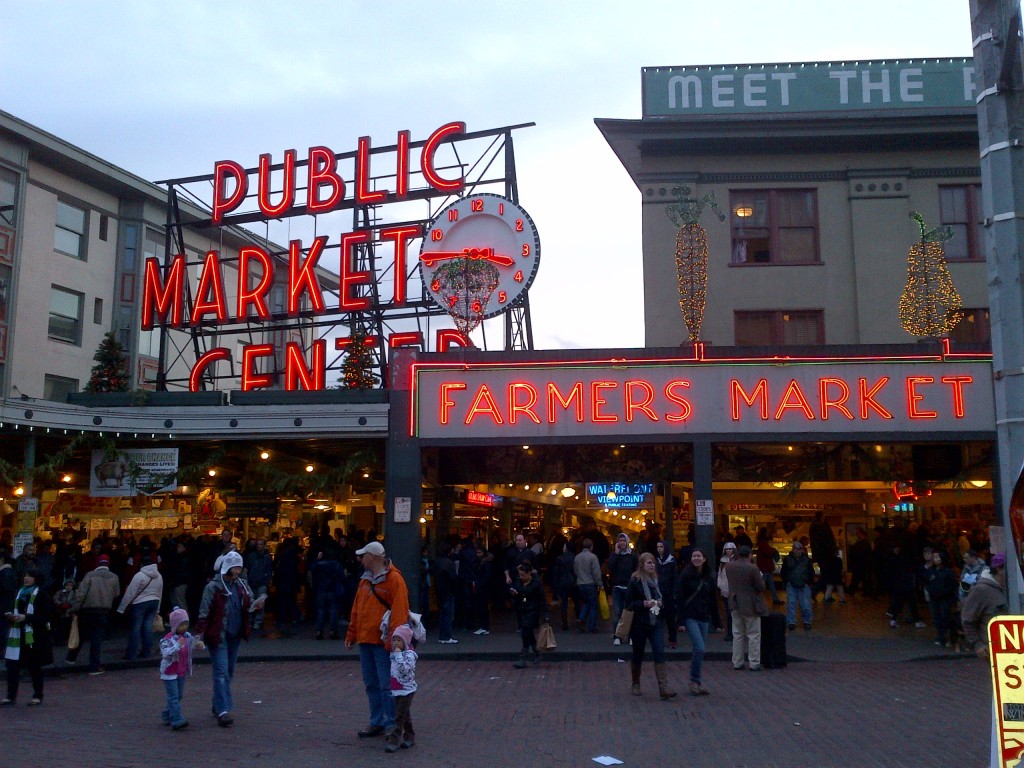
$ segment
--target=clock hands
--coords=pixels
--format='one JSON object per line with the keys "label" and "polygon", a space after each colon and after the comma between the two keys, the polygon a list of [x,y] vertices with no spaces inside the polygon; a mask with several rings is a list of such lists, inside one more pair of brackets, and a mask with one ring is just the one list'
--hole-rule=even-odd
{"label": "clock hands", "polygon": [[451,259],[463,258],[475,260],[489,261],[498,265],[507,267],[514,265],[514,260],[508,256],[495,254],[493,248],[471,248],[467,247],[459,251],[441,251],[421,253],[420,259],[427,268],[438,262]]}

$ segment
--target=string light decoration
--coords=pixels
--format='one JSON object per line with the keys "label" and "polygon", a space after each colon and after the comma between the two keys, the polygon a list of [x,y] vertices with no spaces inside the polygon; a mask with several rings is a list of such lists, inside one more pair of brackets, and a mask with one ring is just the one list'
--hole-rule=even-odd
{"label": "string light decoration", "polygon": [[908,253],[907,282],[899,302],[899,318],[902,328],[912,335],[918,337],[939,337],[949,333],[961,320],[964,316],[962,299],[956,289],[946,264],[942,242],[953,237],[952,227],[943,227],[927,230],[922,216],[915,212],[910,215],[917,222],[920,232],[920,241],[911,246]]}
{"label": "string light decoration", "polygon": [[431,283],[435,291],[441,291],[441,297],[459,332],[466,336],[482,322],[486,307],[494,291],[500,283],[500,274],[494,265],[477,259],[459,258],[448,262],[439,267],[431,276]]}
{"label": "string light decoration", "polygon": [[690,342],[698,342],[706,305],[708,277],[707,266],[708,250],[706,232],[698,221],[705,208],[710,207],[722,222],[726,217],[719,209],[712,192],[698,199],[690,197],[691,189],[685,186],[674,186],[672,192],[678,200],[666,207],[666,214],[678,229],[675,241],[675,262],[680,306]]}
{"label": "string light decoration", "polygon": [[353,389],[366,390],[375,388],[381,380],[373,371],[376,366],[371,349],[366,343],[368,337],[362,330],[352,329],[351,342],[347,345],[345,358],[342,365],[342,375],[339,381],[343,389]]}

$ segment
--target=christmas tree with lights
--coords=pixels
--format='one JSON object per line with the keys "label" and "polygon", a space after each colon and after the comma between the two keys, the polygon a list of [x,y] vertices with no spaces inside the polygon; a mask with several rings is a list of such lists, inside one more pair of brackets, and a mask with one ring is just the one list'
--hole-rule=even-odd
{"label": "christmas tree with lights", "polygon": [[129,392],[130,377],[129,372],[128,359],[121,344],[115,337],[113,332],[107,332],[103,338],[93,358],[96,363],[92,368],[90,380],[86,386],[85,391],[94,393],[115,392]]}
{"label": "christmas tree with lights", "polygon": [[376,387],[381,380],[374,372],[375,362],[371,348],[366,344],[367,336],[362,331],[354,331],[351,337],[351,342],[347,345],[345,359],[342,365],[342,376],[338,381],[344,389],[371,389]]}

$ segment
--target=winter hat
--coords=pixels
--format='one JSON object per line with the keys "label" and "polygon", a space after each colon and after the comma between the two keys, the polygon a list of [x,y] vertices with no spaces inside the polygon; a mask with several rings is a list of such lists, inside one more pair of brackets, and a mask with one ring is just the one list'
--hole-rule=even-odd
{"label": "winter hat", "polygon": [[175,632],[178,626],[183,623],[190,621],[187,611],[183,608],[177,606],[170,612],[169,619],[169,628],[171,632]]}
{"label": "winter hat", "polygon": [[97,559],[97,564],[100,566],[109,566],[110,562],[110,557],[102,553]]}
{"label": "winter hat", "polygon": [[392,634],[392,639],[396,636],[403,640],[406,650],[411,650],[412,648],[413,633],[411,628],[406,624],[399,625],[401,626],[396,627]]}
{"label": "winter hat", "polygon": [[733,542],[726,542],[723,546],[723,551],[726,550],[734,550],[737,548],[735,543]]}
{"label": "winter hat", "polygon": [[220,564],[219,570],[222,575],[227,573],[233,567],[244,567],[243,557],[237,552],[232,551],[223,555]]}

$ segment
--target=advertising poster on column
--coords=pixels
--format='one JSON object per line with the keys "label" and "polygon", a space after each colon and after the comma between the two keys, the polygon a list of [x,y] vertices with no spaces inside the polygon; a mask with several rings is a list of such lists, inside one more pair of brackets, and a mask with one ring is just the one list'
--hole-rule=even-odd
{"label": "advertising poster on column", "polygon": [[176,477],[178,469],[178,448],[154,448],[150,449],[122,449],[112,456],[98,449],[92,452],[90,472],[90,497],[108,497],[133,496],[139,494],[150,495],[174,490],[177,484]]}

